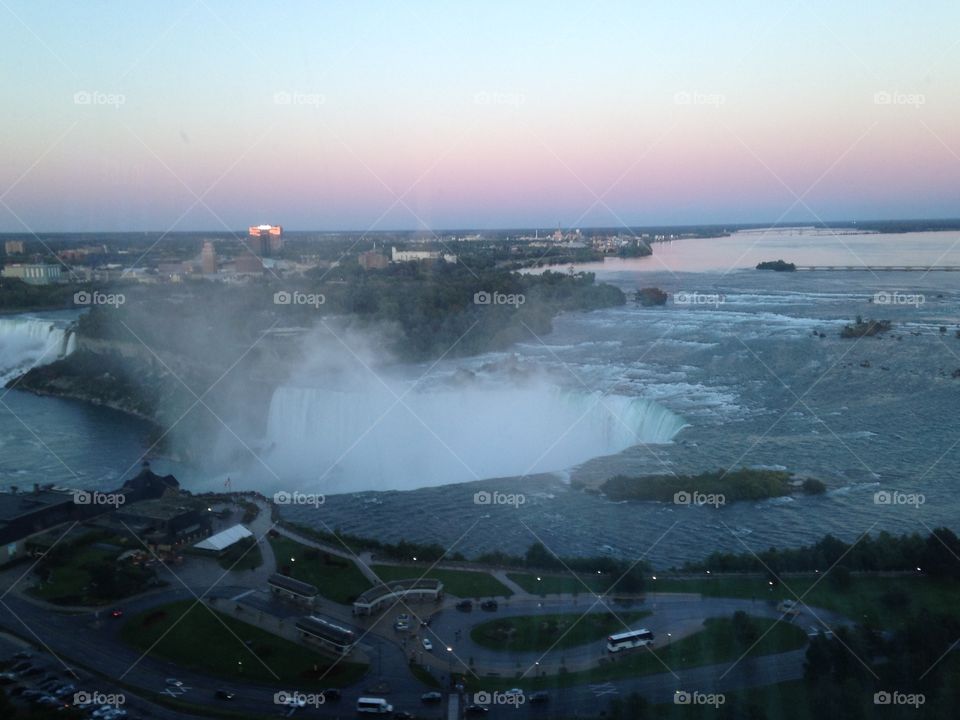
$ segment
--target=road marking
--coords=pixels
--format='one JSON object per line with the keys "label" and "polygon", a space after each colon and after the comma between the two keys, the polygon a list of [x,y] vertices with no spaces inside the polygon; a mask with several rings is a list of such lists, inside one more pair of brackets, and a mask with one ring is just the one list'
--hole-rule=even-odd
{"label": "road marking", "polygon": [[607,695],[615,695],[619,694],[619,690],[610,682],[597,685],[589,685],[590,689],[597,698]]}

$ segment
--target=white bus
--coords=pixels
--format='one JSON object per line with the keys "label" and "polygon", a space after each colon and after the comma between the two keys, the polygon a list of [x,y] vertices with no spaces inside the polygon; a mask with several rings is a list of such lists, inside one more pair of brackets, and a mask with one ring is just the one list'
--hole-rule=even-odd
{"label": "white bus", "polygon": [[607,639],[607,648],[609,652],[614,653],[627,649],[651,645],[654,643],[654,636],[652,632],[646,629],[638,629],[640,630],[626,632],[612,635]]}
{"label": "white bus", "polygon": [[357,702],[357,713],[387,714],[392,713],[394,707],[384,699],[380,698],[364,697],[360,697]]}

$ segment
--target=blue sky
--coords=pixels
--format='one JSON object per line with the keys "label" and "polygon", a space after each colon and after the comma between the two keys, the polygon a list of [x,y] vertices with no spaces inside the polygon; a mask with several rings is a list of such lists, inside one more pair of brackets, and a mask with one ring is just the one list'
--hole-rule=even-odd
{"label": "blue sky", "polygon": [[958,3],[881,2],[859,7],[852,3],[675,3],[643,8],[636,3],[362,3],[94,2],[78,4],[3,0],[0,20],[7,29],[0,72],[10,101],[0,125],[5,161],[0,168],[0,231],[234,229],[265,220],[303,229],[621,224],[750,221],[960,215],[955,189],[960,176]]}

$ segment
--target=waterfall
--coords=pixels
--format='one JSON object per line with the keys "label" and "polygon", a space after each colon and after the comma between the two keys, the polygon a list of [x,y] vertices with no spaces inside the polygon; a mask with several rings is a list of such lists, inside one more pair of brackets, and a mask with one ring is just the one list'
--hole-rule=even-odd
{"label": "waterfall", "polygon": [[64,357],[74,351],[76,344],[74,332],[71,326],[72,318],[46,318],[34,315],[0,316],[0,384],[5,383],[35,365],[44,365]]}
{"label": "waterfall", "polygon": [[369,389],[349,391],[291,386],[276,388],[270,404],[267,431],[271,451],[268,463],[292,484],[318,482],[317,491],[331,493],[378,489],[408,489],[474,480],[563,470],[598,456],[614,454],[640,443],[668,443],[685,424],[682,418],[655,402],[628,396],[570,391],[539,384],[529,387],[462,387],[403,394],[403,387],[388,391],[374,381]]}

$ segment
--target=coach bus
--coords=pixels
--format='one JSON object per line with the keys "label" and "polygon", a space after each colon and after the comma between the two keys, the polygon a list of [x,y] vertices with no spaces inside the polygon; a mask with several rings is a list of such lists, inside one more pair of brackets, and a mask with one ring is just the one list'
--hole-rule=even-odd
{"label": "coach bus", "polygon": [[607,648],[610,653],[615,653],[627,649],[651,645],[654,643],[654,636],[652,632],[646,629],[638,629],[640,630],[631,631],[612,635],[607,638]]}

